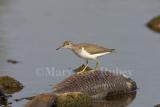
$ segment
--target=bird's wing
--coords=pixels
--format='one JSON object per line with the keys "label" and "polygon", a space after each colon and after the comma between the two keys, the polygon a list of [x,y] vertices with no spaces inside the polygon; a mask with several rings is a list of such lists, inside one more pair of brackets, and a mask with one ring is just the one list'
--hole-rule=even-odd
{"label": "bird's wing", "polygon": [[86,49],[84,50],[88,50],[86,51],[89,52],[91,54],[96,54],[100,53],[111,52],[115,50],[116,49],[103,48],[105,47],[94,45],[96,44],[92,44],[82,43],[81,46],[82,46]]}

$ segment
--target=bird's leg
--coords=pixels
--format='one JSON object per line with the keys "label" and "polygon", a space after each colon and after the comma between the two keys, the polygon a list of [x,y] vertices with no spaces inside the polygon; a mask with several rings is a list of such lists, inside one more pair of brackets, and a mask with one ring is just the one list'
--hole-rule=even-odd
{"label": "bird's leg", "polygon": [[88,65],[88,60],[86,60],[86,65]]}
{"label": "bird's leg", "polygon": [[82,71],[80,72],[85,72],[85,71],[88,66],[88,60],[86,60],[86,64]]}
{"label": "bird's leg", "polygon": [[99,68],[99,62],[96,58],[96,65],[95,70],[98,70]]}

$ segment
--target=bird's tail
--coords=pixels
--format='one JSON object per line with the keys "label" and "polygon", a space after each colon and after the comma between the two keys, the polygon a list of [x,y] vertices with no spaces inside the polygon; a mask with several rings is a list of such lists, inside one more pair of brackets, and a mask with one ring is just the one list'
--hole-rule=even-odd
{"label": "bird's tail", "polygon": [[111,49],[112,52],[116,50],[117,49]]}
{"label": "bird's tail", "polygon": [[115,50],[117,49],[111,49],[111,53],[119,53]]}

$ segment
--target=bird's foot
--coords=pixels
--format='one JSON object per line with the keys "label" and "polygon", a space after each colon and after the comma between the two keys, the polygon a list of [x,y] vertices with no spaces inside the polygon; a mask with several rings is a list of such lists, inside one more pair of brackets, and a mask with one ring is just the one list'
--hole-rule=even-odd
{"label": "bird's foot", "polygon": [[83,72],[77,72],[78,75],[81,74],[85,73]]}
{"label": "bird's foot", "polygon": [[83,68],[84,69],[76,74],[79,74],[85,73],[89,70],[87,70],[88,65],[87,65]]}
{"label": "bird's foot", "polygon": [[76,74],[81,74],[86,72],[86,67],[81,71]]}

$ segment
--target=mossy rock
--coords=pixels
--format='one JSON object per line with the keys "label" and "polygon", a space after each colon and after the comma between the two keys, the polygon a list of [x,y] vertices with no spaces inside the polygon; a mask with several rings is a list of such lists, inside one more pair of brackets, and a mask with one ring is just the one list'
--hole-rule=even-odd
{"label": "mossy rock", "polygon": [[51,93],[46,93],[38,95],[33,99],[26,104],[25,107],[92,107],[92,101],[90,97],[89,96],[79,92],[71,92],[67,93],[59,94],[58,95]]}
{"label": "mossy rock", "polygon": [[91,98],[87,95],[80,92],[67,92],[69,93],[60,94],[57,98],[55,103],[56,105],[56,107],[92,107],[92,102]]}
{"label": "mossy rock", "polygon": [[150,29],[156,32],[159,32],[160,34],[160,16],[157,16],[155,17],[148,22],[147,25]]}
{"label": "mossy rock", "polygon": [[153,107],[160,107],[160,104],[156,105]]}
{"label": "mossy rock", "polygon": [[11,77],[7,76],[0,76],[0,86],[1,90],[5,91],[3,92],[9,94],[14,94],[12,93],[18,92],[23,89],[23,85],[18,81]]}
{"label": "mossy rock", "polygon": [[0,97],[0,106],[1,107],[1,105],[7,105],[8,103],[8,102],[7,98],[3,97]]}
{"label": "mossy rock", "polygon": [[0,89],[0,105],[6,105],[7,104],[7,100],[3,91]]}
{"label": "mossy rock", "polygon": [[57,98],[57,95],[50,93],[46,93],[38,95],[26,104],[25,107],[54,107],[54,103],[56,98]]}

